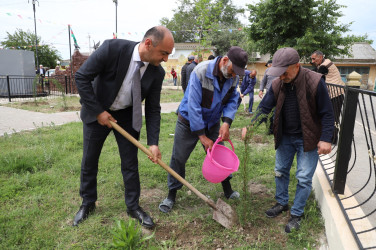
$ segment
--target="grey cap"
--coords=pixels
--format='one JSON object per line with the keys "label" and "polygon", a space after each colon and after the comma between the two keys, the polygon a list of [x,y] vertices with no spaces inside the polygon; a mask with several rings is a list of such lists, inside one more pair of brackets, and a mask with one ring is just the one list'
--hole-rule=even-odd
{"label": "grey cap", "polygon": [[247,64],[248,60],[248,54],[241,48],[237,46],[232,46],[229,50],[227,54],[228,57],[232,63],[232,68],[236,75],[244,76],[245,74],[245,68]]}
{"label": "grey cap", "polygon": [[196,58],[192,55],[191,55],[189,56],[188,57],[188,61],[193,60]]}
{"label": "grey cap", "polygon": [[292,48],[286,47],[278,50],[277,50],[273,56],[272,63],[272,67],[269,68],[268,74],[277,77],[281,76],[282,74],[286,72],[287,68],[291,65],[298,63],[299,63],[300,59],[298,52],[294,49]]}

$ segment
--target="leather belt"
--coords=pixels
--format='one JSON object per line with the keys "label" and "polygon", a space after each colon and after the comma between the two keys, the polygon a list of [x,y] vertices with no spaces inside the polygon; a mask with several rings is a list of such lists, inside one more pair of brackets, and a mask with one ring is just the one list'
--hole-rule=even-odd
{"label": "leather belt", "polygon": [[190,126],[190,124],[188,120],[183,117],[180,113],[179,111],[178,113],[178,118],[180,121],[188,126]]}

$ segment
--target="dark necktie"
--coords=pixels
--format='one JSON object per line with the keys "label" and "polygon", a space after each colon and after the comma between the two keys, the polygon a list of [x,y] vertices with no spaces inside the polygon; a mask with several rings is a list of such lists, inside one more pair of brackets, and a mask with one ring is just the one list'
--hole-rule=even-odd
{"label": "dark necktie", "polygon": [[139,132],[142,126],[142,115],[141,94],[141,83],[140,68],[145,64],[141,61],[137,61],[137,65],[133,75],[132,91],[133,107],[132,126],[135,130]]}

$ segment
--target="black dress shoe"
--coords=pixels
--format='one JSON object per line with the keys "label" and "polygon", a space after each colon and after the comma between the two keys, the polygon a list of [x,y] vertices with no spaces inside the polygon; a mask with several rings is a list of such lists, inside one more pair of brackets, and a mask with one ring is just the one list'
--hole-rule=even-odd
{"label": "black dress shoe", "polygon": [[80,223],[88,217],[90,213],[92,213],[95,209],[95,203],[91,203],[93,204],[85,205],[81,205],[80,209],[79,210],[76,214],[74,219],[73,226],[78,226],[79,222]]}
{"label": "black dress shoe", "polygon": [[133,218],[137,219],[141,225],[148,229],[150,229],[154,227],[155,225],[152,219],[147,213],[143,211],[141,207],[137,208],[139,209],[133,210],[127,210],[127,214]]}

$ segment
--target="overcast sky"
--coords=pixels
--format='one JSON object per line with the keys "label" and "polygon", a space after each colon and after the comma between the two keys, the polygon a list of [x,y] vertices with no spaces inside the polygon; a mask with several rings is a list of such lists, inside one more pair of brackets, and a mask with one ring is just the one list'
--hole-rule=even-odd
{"label": "overcast sky", "polygon": [[[97,42],[112,38],[115,31],[115,5],[112,0],[38,0],[35,5],[36,11],[36,19],[37,35],[41,37],[44,44],[52,45],[59,51],[64,60],[69,58],[69,47],[68,24],[70,24],[82,52],[89,52],[89,40],[91,48],[93,45],[93,41]],[[171,18],[176,7],[176,0],[118,0],[118,5],[117,9],[118,17],[117,25],[118,27],[118,38],[122,38],[137,41],[142,39],[144,32],[151,27],[160,24],[159,21],[164,17]],[[340,10],[345,15],[340,20],[341,23],[353,23],[350,27],[352,34],[359,35],[368,34],[370,39],[375,41],[372,47],[376,48],[376,18],[374,18],[376,7],[376,0],[337,0],[338,4],[349,6]],[[32,0],[0,0],[0,41],[2,41],[7,37],[6,32],[13,34],[17,28],[24,30],[34,32],[34,16]],[[233,3],[238,6],[257,2],[257,0],[233,0]],[[244,18],[242,22],[246,23],[248,19]],[[74,48],[72,39],[72,54]]]}

